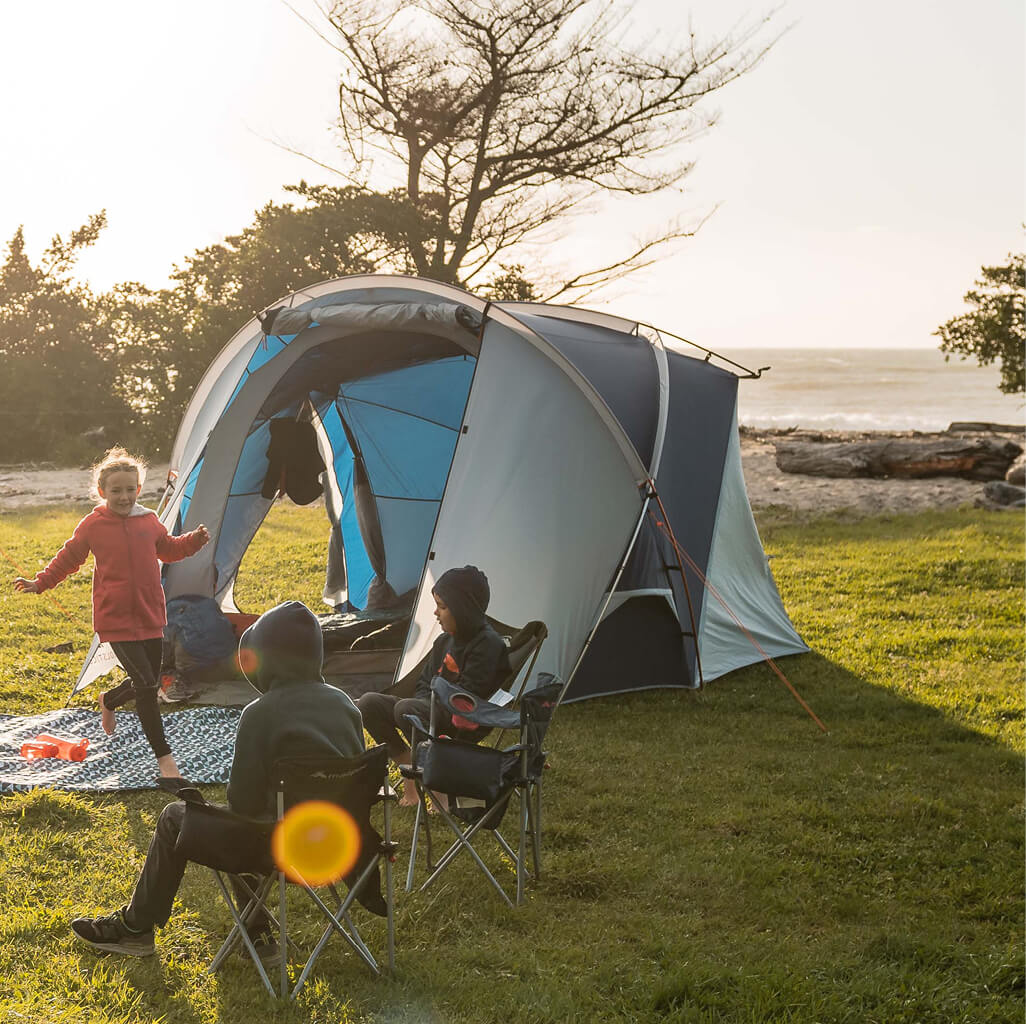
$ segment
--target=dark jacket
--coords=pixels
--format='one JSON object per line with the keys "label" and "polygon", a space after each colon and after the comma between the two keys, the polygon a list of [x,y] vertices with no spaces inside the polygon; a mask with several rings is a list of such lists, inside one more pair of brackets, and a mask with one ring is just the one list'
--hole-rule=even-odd
{"label": "dark jacket", "polygon": [[353,756],[364,750],[362,718],[353,701],[343,692],[325,683],[322,677],[323,644],[320,625],[313,613],[301,602],[286,602],[266,612],[244,633],[240,645],[240,661],[248,679],[263,695],[245,708],[240,719],[227,792],[228,805],[237,813],[251,817],[274,817],[276,813],[271,767],[275,759],[283,756],[329,754]]}
{"label": "dark jacket", "polygon": [[439,675],[486,700],[502,685],[511,670],[505,643],[486,620],[485,614],[490,594],[486,575],[473,566],[447,570],[436,583],[432,590],[448,607],[456,622],[455,635],[443,634],[434,643],[417,684],[416,696],[429,698],[432,679]]}

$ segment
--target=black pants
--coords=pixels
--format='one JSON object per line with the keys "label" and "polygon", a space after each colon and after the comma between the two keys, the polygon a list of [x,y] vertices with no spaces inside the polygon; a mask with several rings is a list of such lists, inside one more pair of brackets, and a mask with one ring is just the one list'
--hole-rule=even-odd
{"label": "black pants", "polygon": [[[430,723],[430,698],[399,698],[385,694],[369,692],[359,696],[357,704],[362,716],[365,729],[378,742],[386,745],[393,760],[404,758],[409,750],[409,738],[412,728],[405,716],[412,714],[420,718],[426,728]],[[448,723],[448,716],[436,710],[436,715],[442,714]]]}
{"label": "black pants", "polygon": [[103,695],[104,705],[111,711],[133,700],[144,733],[156,757],[159,758],[171,753],[164,731],[157,701],[163,642],[161,638],[136,641],[111,642],[111,648],[130,678]]}
{"label": "black pants", "polygon": [[[184,817],[186,804],[180,800],[165,806],[158,819],[145,862],[126,913],[126,920],[131,928],[142,931],[167,924],[188,860],[175,849]],[[247,923],[248,930],[254,936],[271,934],[270,923],[262,909],[252,915]],[[243,910],[250,898],[244,887],[236,883],[233,876],[236,901]],[[263,879],[257,875],[243,875],[243,880],[255,891]]]}

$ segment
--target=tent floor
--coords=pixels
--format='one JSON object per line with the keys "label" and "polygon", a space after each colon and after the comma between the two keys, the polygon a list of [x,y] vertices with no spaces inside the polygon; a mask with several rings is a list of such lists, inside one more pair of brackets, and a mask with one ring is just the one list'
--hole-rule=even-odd
{"label": "tent floor", "polygon": [[[326,681],[341,689],[354,699],[366,692],[381,692],[391,685],[401,651],[397,649],[378,651],[338,651],[325,655],[324,676]],[[226,679],[198,682],[189,686],[195,693],[190,699],[173,703],[172,707],[206,706],[243,707],[258,697],[259,693],[243,678]]]}

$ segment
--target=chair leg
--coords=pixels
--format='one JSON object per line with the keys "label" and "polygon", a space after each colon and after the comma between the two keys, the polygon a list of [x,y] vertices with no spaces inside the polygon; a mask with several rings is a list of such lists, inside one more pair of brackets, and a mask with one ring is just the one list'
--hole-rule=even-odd
{"label": "chair leg", "polygon": [[287,961],[288,957],[287,899],[287,884],[285,875],[283,871],[278,873],[279,883],[279,950],[281,958],[279,984],[281,998],[287,998],[289,994],[289,982]]}
{"label": "chair leg", "polygon": [[520,821],[518,854],[516,858],[516,867],[517,905],[521,905],[524,901],[524,882],[527,832],[530,814],[530,794],[528,786],[522,784],[519,788],[520,810]]}
{"label": "chair leg", "polygon": [[531,832],[535,882],[541,877],[541,784],[539,779],[533,786],[533,812],[531,826]]}
{"label": "chair leg", "polygon": [[[240,941],[240,928],[234,924],[221,947],[213,959],[208,969],[208,973],[215,973],[229,954],[233,951]],[[239,912],[242,921],[248,921],[252,911],[266,896],[273,881],[273,875],[265,880],[264,884],[255,892],[244,883],[243,884],[249,894],[249,899],[244,909]],[[233,906],[238,910],[238,904],[233,901]],[[228,910],[231,914],[231,906]]]}
{"label": "chair leg", "polygon": [[[338,909],[333,912],[312,886],[304,886],[305,891],[318,906],[327,919],[328,924],[310,955],[291,993],[291,999],[295,999],[298,993],[305,983],[317,959],[333,931],[337,932],[366,963],[375,975],[380,975],[380,968],[373,956],[359,937],[359,933],[348,916],[348,910],[355,898],[356,894],[377,865],[379,859],[375,858],[367,866]],[[340,921],[344,919],[352,931],[348,931]]]}
{"label": "chair leg", "polygon": [[[456,836],[456,841],[440,859],[429,877],[421,886],[419,891],[424,891],[438,876],[460,851],[465,848],[506,903],[512,907],[513,903],[489,870],[469,840],[492,819],[499,814],[512,795],[511,789],[469,829],[464,833],[450,813],[439,805],[439,812]],[[502,839],[496,831],[496,838]]]}
{"label": "chair leg", "polygon": [[237,908],[220,873],[215,871],[215,877],[225,899],[241,938],[245,945],[264,984],[272,998],[276,996],[274,987],[271,983],[250,936],[244,920]]}
{"label": "chair leg", "polygon": [[411,842],[408,867],[405,890],[408,893],[412,890],[413,884],[418,843],[421,825],[421,817],[424,810],[424,804],[422,799],[418,799]]}
{"label": "chair leg", "polygon": [[385,883],[386,891],[385,895],[387,912],[386,924],[387,932],[387,962],[389,972],[394,973],[395,967],[395,938],[393,861],[391,831],[391,799],[385,799],[383,803],[383,819],[385,850]]}

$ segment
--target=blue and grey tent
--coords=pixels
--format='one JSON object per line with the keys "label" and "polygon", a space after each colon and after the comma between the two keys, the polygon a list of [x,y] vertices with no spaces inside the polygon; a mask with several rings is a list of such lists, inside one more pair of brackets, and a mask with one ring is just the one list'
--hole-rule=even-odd
{"label": "blue and grey tent", "polygon": [[[213,539],[196,557],[165,567],[166,596],[198,594],[215,598],[224,610],[236,611],[233,590],[242,557],[273,502],[266,494],[272,424],[279,419],[308,423],[323,464],[328,570],[323,598],[332,608],[363,609],[381,598],[408,598],[413,614],[391,677],[401,679],[423,658],[436,633],[430,589],[439,574],[453,565],[476,564],[492,583],[489,613],[505,624],[544,620],[550,632],[536,668],[568,681],[567,700],[652,687],[691,687],[758,660],[807,650],[784,611],[759,539],[743,482],[736,414],[738,376],[726,369],[667,348],[659,333],[635,321],[571,308],[527,303],[489,303],[454,287],[415,278],[374,275],[343,278],[294,293],[248,324],[220,351],[197,386],[175,441],[161,519],[174,532],[206,523]],[[100,645],[94,645],[75,689],[112,667]]]}

